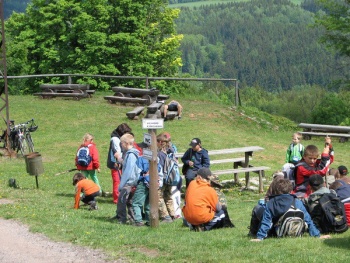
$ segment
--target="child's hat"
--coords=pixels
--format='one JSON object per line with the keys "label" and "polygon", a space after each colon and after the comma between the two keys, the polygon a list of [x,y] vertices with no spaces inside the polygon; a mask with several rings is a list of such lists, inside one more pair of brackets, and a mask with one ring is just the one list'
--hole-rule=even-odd
{"label": "child's hat", "polygon": [[338,169],[340,175],[347,175],[348,173],[348,171],[346,167],[344,166],[339,166]]}

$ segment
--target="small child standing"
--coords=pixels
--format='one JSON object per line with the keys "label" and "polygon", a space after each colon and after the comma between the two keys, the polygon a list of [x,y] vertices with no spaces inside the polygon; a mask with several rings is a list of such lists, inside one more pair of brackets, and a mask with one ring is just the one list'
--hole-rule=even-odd
{"label": "small child standing", "polygon": [[297,132],[293,134],[292,138],[292,142],[289,146],[286,153],[286,163],[291,163],[295,165],[296,164],[301,160],[303,155],[304,155],[304,147],[301,143],[302,136],[303,135],[298,132]]}
{"label": "small child standing", "polygon": [[[76,188],[75,199],[74,209],[79,209],[80,201],[91,206],[89,210],[96,210],[98,209],[97,204],[94,198],[100,195],[100,189],[98,185],[96,184],[91,180],[86,179],[86,177],[81,173],[76,173],[73,177],[73,185]],[[83,193],[82,197],[81,193]]]}
{"label": "small child standing", "polygon": [[[100,166],[98,150],[97,151],[96,144],[93,142],[94,138],[92,134],[86,133],[83,138],[83,142],[78,149],[75,159],[76,166],[79,171],[87,178],[91,177],[91,180],[99,186],[101,193],[102,189],[99,182],[96,171],[100,172]],[[81,147],[88,147],[89,155],[91,156],[91,160],[89,164],[86,166],[84,166],[78,162],[78,153]]]}
{"label": "small child standing", "polygon": [[116,215],[113,219],[117,219],[120,224],[126,224],[128,219],[133,222],[134,218],[134,215],[132,207],[132,199],[134,192],[136,189],[136,185],[139,178],[140,170],[137,166],[137,161],[140,153],[134,146],[134,136],[128,133],[123,135],[120,139],[122,148],[124,150],[125,154],[122,165],[122,174],[118,190],[119,190],[119,198],[118,196]]}

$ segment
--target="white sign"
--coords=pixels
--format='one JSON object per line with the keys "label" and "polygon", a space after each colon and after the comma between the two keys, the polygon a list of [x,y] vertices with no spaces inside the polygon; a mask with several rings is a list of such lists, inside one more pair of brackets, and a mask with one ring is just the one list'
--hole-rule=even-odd
{"label": "white sign", "polygon": [[151,135],[147,133],[144,133],[144,143],[148,144],[146,145],[151,145]]}
{"label": "white sign", "polygon": [[145,129],[160,129],[164,128],[164,119],[147,119],[143,118],[142,121],[142,128]]}
{"label": "white sign", "polygon": [[150,149],[146,148],[145,149],[144,147],[143,152],[142,158],[143,157],[148,160],[152,160],[153,153]]}

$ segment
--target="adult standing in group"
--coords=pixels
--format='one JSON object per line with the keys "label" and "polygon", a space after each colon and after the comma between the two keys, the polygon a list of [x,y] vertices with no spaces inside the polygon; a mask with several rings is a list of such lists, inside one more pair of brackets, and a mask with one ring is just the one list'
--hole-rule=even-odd
{"label": "adult standing in group", "polygon": [[122,157],[122,150],[120,142],[120,138],[125,134],[131,132],[131,128],[125,123],[121,123],[116,129],[112,131],[111,136],[110,143],[107,160],[107,166],[111,171],[112,180],[113,188],[112,194],[113,196],[113,201],[116,205],[117,204],[119,195],[118,186],[119,188],[121,174],[122,172],[121,165],[123,160]]}
{"label": "adult standing in group", "polygon": [[182,171],[185,176],[186,182],[186,188],[187,188],[189,184],[196,176],[199,169],[204,167],[209,169],[210,165],[210,160],[207,149],[202,148],[201,141],[199,138],[193,138],[190,143],[191,148],[190,148],[186,151],[181,159],[184,165]]}

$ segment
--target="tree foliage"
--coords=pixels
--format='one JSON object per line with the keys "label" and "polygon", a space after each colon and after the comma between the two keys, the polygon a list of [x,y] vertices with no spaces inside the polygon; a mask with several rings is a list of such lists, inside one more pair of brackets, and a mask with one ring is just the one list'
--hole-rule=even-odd
{"label": "tree foliage", "polygon": [[183,62],[182,73],[187,73],[200,77],[209,77],[215,75],[225,78],[237,78],[243,86],[254,86],[258,85],[269,91],[276,91],[290,89],[295,86],[306,85],[316,85],[325,86],[331,84],[332,80],[344,78],[348,70],[340,67],[340,59],[317,42],[324,31],[320,28],[309,27],[314,23],[313,14],[286,0],[260,1],[254,1],[209,5],[193,8],[183,7],[179,17],[176,21],[178,32],[185,35],[181,47]]}
{"label": "tree foliage", "polygon": [[[182,37],[175,32],[174,20],[179,14],[179,9],[169,9],[163,0],[145,0],[141,1],[125,0],[87,0],[83,1],[73,0],[34,0],[27,8],[26,12],[21,14],[13,14],[6,23],[8,39],[9,74],[15,75],[26,74],[72,73],[133,76],[171,76],[175,74],[182,62],[178,48]],[[108,89],[109,85],[124,81],[116,80],[106,83],[102,80],[90,79],[77,79],[76,82],[87,81],[93,85]]]}

